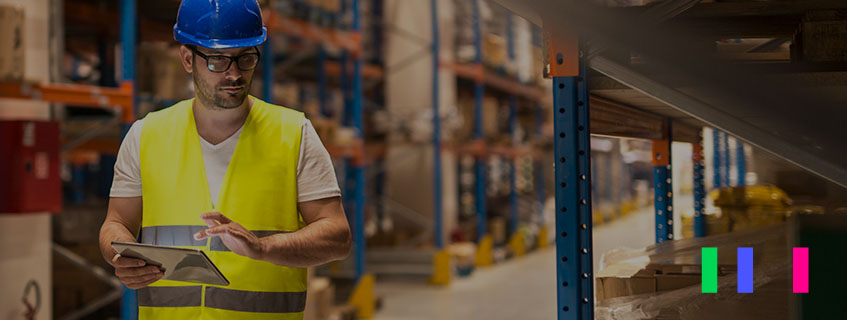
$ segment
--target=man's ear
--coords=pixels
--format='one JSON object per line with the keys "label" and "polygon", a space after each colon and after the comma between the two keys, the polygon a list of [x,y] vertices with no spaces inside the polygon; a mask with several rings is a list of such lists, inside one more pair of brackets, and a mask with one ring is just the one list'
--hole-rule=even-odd
{"label": "man's ear", "polygon": [[186,45],[180,45],[179,52],[180,60],[186,72],[192,73],[193,69],[192,67],[194,59],[194,54]]}

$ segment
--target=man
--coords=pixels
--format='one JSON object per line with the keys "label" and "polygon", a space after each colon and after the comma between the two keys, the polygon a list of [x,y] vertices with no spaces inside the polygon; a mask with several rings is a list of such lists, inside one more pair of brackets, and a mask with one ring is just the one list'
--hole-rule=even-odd
{"label": "man", "polygon": [[[266,103],[248,95],[254,70],[259,61],[258,46],[266,40],[266,32],[256,0],[183,0],[174,29],[175,38],[183,44],[180,48],[181,63],[194,79],[195,97],[151,114],[133,124],[120,148],[107,216],[100,232],[100,246],[104,258],[115,267],[115,273],[127,287],[138,290],[139,316],[143,319],[301,319],[305,305],[306,275],[304,268],[347,257],[350,247],[350,233],[340,200],[340,192],[329,156],[311,125],[300,112]],[[134,242],[140,231],[142,243],[203,249],[232,284],[226,287],[162,280],[163,271],[140,260],[121,257],[111,245],[113,241]]]}

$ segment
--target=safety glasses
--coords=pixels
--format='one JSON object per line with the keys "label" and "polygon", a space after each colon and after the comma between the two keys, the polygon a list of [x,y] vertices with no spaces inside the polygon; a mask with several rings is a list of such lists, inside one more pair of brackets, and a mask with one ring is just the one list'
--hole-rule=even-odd
{"label": "safety glasses", "polygon": [[231,66],[234,61],[240,71],[249,71],[255,69],[259,61],[260,57],[259,51],[248,53],[233,57],[224,55],[206,55],[192,47],[191,50],[197,55],[205,59],[207,65],[207,69],[212,72],[221,73],[227,71]]}

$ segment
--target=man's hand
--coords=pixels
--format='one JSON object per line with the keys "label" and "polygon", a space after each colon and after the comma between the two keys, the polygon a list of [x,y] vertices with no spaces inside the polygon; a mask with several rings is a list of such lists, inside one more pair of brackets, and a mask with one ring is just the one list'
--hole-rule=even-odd
{"label": "man's hand", "polygon": [[234,253],[254,259],[261,260],[264,253],[263,245],[259,238],[247,229],[218,212],[211,212],[202,214],[201,218],[210,227],[193,235],[196,240],[213,237],[220,237],[223,243]]}
{"label": "man's hand", "polygon": [[149,265],[143,260],[124,257],[119,254],[113,249],[116,253],[109,263],[115,267],[115,274],[129,289],[138,289],[143,288],[159,280],[164,276],[164,272],[157,266]]}

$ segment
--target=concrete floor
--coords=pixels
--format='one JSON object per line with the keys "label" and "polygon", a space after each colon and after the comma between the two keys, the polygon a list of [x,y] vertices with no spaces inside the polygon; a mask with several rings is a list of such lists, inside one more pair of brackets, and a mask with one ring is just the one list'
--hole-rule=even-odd
{"label": "concrete floor", "polygon": [[[450,286],[443,288],[426,285],[418,281],[414,282],[393,280],[377,282],[376,292],[383,297],[383,307],[375,316],[375,320],[483,319],[487,320],[508,319],[555,319],[556,301],[556,288],[555,249],[551,248],[533,252],[521,258],[515,259],[490,267],[476,270],[470,277],[454,278]],[[596,271],[603,252],[623,246],[637,248],[652,244],[654,240],[652,207],[647,207],[610,223],[595,227],[594,234],[594,263]]]}

